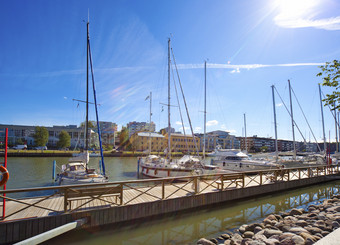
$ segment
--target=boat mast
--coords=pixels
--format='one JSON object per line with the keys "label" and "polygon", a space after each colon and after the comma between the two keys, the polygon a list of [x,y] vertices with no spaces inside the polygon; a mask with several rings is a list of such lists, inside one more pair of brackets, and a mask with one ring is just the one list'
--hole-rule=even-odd
{"label": "boat mast", "polygon": [[89,88],[89,65],[88,67],[89,61],[89,21],[88,19],[87,26],[87,56],[86,73],[86,115],[85,132],[86,138],[85,147],[85,151],[89,150],[88,149],[88,137],[89,139],[88,132],[88,118],[89,102],[88,104],[89,90],[88,92]]}
{"label": "boat mast", "polygon": [[150,117],[149,132],[149,154],[151,154],[151,127],[152,111],[152,92],[150,92]]}
{"label": "boat mast", "polygon": [[204,65],[205,73],[205,77],[204,94],[204,127],[203,144],[203,158],[205,161],[205,156],[206,140],[206,68],[207,62],[205,61]]}
{"label": "boat mast", "polygon": [[277,133],[277,129],[276,114],[275,100],[274,89],[274,85],[270,86],[272,87],[272,91],[273,105],[274,117],[274,121],[275,137],[275,148],[276,158],[276,162],[278,159],[278,146]]}
{"label": "boat mast", "polygon": [[337,119],[337,113],[335,107],[336,109],[336,104],[334,101],[334,107],[335,123],[335,131],[336,147],[336,152],[337,152],[339,151],[338,146],[338,129],[337,122],[338,124]]}
{"label": "boat mast", "polygon": [[170,66],[171,62],[170,51],[170,37],[168,40],[168,153],[167,151],[168,159],[172,158],[171,157],[171,131],[170,114]]}
{"label": "boat mast", "polygon": [[321,109],[322,122],[323,132],[324,148],[324,153],[326,156],[326,142],[325,129],[324,122],[323,107],[322,100],[321,89],[320,84],[318,85],[319,87],[320,103]]}
{"label": "boat mast", "polygon": [[246,126],[246,115],[244,112],[244,121],[245,135],[245,146],[246,154],[248,152],[247,147],[247,141]]}
{"label": "boat mast", "polygon": [[294,127],[293,110],[292,102],[291,91],[291,87],[290,80],[288,80],[289,88],[290,103],[291,119],[292,123],[292,127],[293,143],[293,160],[296,160],[296,149],[295,138]]}

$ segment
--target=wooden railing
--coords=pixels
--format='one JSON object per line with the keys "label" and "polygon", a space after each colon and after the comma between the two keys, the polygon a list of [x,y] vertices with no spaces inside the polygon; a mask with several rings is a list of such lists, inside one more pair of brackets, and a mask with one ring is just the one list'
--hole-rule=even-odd
{"label": "wooden railing", "polygon": [[[230,189],[241,188],[246,188],[252,186],[256,186],[278,182],[287,181],[331,175],[339,174],[339,165],[334,166],[318,165],[319,166],[308,167],[290,168],[242,172],[235,174],[196,175],[192,176],[154,179],[144,179],[84,185],[54,186],[48,187],[4,190],[0,190],[0,200],[3,199],[20,204],[17,205],[21,207],[1,219],[6,220],[30,208],[41,209],[47,211],[50,215],[80,211],[86,209],[102,207],[104,205],[117,206],[162,200],[192,195],[197,195],[212,192],[226,191]],[[9,196],[14,193],[31,193],[45,191],[52,193],[43,197],[27,198],[14,198]],[[63,197],[62,205],[47,205],[47,201],[56,200]],[[80,203],[72,206],[70,202],[71,198],[79,198],[86,199]]]}

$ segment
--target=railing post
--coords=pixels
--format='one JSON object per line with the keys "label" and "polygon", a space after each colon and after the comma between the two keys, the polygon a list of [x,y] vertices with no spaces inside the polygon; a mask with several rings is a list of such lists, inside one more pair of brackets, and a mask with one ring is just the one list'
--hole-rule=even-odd
{"label": "railing post", "polygon": [[223,173],[220,177],[221,185],[221,189],[223,192],[224,188],[224,184],[223,177]]}
{"label": "railing post", "polygon": [[162,184],[162,200],[166,199],[165,198],[165,183],[163,182],[165,182],[163,179]]}
{"label": "railing post", "polygon": [[260,175],[260,185],[262,185],[262,178],[263,178],[262,174],[263,174],[261,170]]}
{"label": "railing post", "polygon": [[290,170],[286,171],[288,172],[288,176],[287,180],[290,181]]}
{"label": "railing post", "polygon": [[121,184],[120,186],[121,190],[121,196],[120,201],[120,205],[123,205],[123,186],[125,185]]}
{"label": "railing post", "polygon": [[242,176],[242,188],[246,187],[245,186],[245,173],[243,173]]}
{"label": "railing post", "polygon": [[68,189],[66,189],[68,188],[64,189],[64,211],[66,214],[67,210],[67,203]]}
{"label": "railing post", "polygon": [[299,174],[298,175],[299,181],[301,178],[301,169],[299,167],[298,172]]}

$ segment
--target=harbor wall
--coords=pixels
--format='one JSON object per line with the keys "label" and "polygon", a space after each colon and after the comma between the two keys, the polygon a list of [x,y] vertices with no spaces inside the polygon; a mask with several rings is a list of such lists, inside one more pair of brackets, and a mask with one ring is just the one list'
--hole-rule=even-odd
{"label": "harbor wall", "polygon": [[154,217],[162,217],[170,215],[175,212],[180,212],[194,210],[198,208],[205,208],[210,206],[221,205],[228,202],[269,194],[321,183],[333,180],[338,175],[329,175],[327,176],[320,176],[306,179],[294,180],[244,188],[231,189],[223,191],[200,194],[193,196],[188,196],[177,198],[137,204],[113,207],[107,207],[103,206],[103,208],[94,210],[72,213],[60,214],[36,218],[34,217],[27,219],[7,221],[0,222],[0,244],[8,244],[20,241],[26,239],[70,222],[84,218],[87,221],[83,228],[91,228],[103,225],[125,223],[127,224],[136,222],[136,220]]}

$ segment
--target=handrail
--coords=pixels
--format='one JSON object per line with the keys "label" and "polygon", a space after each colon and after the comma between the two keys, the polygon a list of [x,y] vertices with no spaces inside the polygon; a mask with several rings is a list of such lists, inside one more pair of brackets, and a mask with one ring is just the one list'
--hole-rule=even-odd
{"label": "handrail", "polygon": [[131,184],[150,183],[172,181],[190,179],[196,177],[203,178],[223,176],[231,176],[236,174],[234,173],[246,175],[265,173],[269,173],[277,171],[286,170],[296,170],[321,168],[332,167],[338,167],[338,173],[340,165],[316,165],[314,166],[296,167],[292,168],[288,168],[278,169],[276,168],[264,170],[250,171],[246,171],[231,173],[222,173],[212,174],[196,175],[190,176],[170,177],[162,178],[148,179],[130,180],[122,181],[118,181],[102,183],[85,184],[73,185],[54,186],[46,187],[42,187],[24,188],[18,189],[0,190],[0,194],[10,193],[25,192],[34,192],[50,190],[62,190],[70,188],[80,188],[102,186],[114,185],[123,184],[123,185],[127,184]]}

